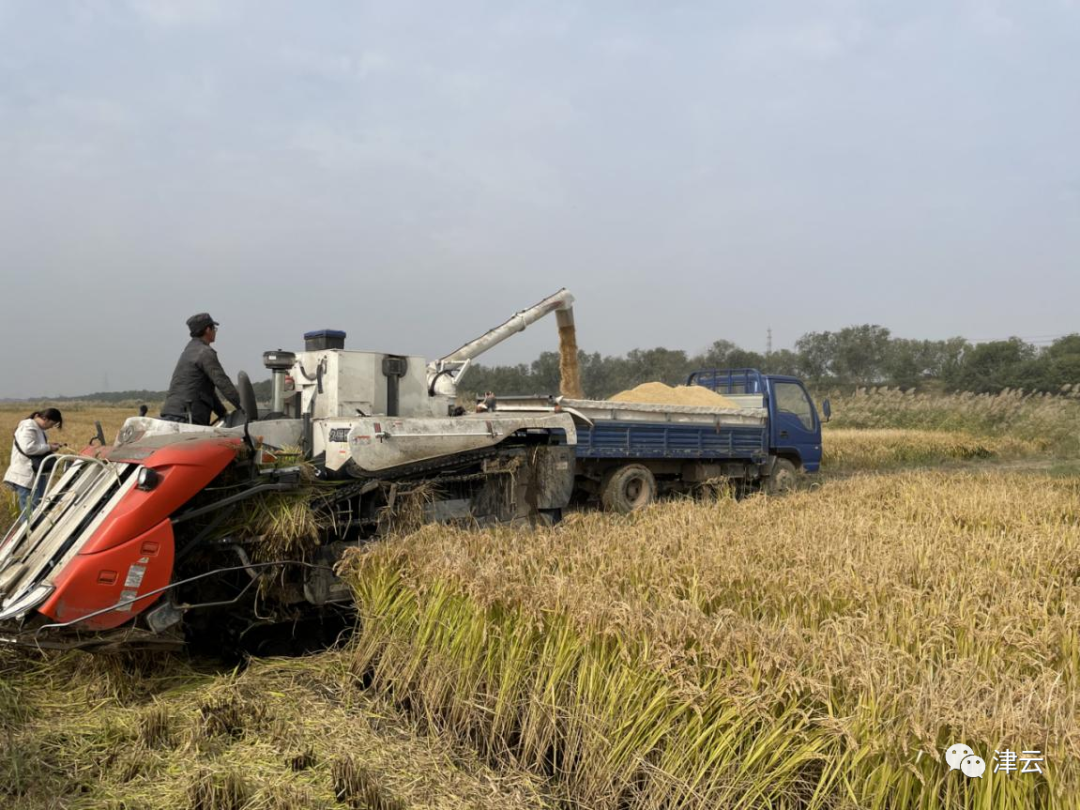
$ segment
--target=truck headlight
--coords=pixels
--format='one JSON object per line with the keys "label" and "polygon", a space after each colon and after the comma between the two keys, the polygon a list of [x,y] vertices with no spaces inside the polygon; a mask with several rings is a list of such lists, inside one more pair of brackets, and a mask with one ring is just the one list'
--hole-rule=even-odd
{"label": "truck headlight", "polygon": [[160,481],[160,475],[156,470],[146,467],[141,467],[137,474],[136,487],[140,490],[149,491],[155,488]]}

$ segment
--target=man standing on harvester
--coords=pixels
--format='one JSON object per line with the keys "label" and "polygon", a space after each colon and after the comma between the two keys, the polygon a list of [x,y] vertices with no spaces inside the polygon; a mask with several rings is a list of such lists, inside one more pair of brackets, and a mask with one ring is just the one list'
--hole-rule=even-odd
{"label": "man standing on harvester", "polygon": [[161,415],[161,419],[209,426],[212,412],[220,418],[226,417],[226,408],[215,392],[215,387],[235,408],[240,409],[239,393],[223,369],[215,351],[210,344],[216,340],[218,323],[207,313],[197,313],[186,320],[191,339],[183,351],[175,368]]}

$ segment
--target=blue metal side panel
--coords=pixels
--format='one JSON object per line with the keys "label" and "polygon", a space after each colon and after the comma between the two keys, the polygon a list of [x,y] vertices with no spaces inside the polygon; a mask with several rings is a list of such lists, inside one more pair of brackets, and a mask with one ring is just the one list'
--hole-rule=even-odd
{"label": "blue metal side panel", "polygon": [[583,458],[717,459],[750,459],[760,462],[767,454],[767,432],[764,427],[743,426],[735,427],[723,427],[662,423],[599,421],[591,428],[579,427],[576,457]]}
{"label": "blue metal side panel", "polygon": [[756,369],[744,368],[735,369],[706,369],[695,371],[688,376],[686,385],[699,385],[722,394],[752,394],[765,392],[765,375]]}

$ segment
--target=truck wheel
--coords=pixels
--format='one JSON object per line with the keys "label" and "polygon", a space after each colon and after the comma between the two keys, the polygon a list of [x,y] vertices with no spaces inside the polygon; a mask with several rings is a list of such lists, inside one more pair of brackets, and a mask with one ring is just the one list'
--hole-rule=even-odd
{"label": "truck wheel", "polygon": [[779,495],[795,490],[797,481],[797,470],[794,464],[786,459],[781,458],[776,461],[771,474],[766,482],[765,490],[768,495]]}
{"label": "truck wheel", "polygon": [[633,464],[620,467],[608,473],[605,477],[601,487],[601,498],[604,510],[624,514],[646,507],[655,500],[657,489],[655,478],[650,470],[642,465]]}

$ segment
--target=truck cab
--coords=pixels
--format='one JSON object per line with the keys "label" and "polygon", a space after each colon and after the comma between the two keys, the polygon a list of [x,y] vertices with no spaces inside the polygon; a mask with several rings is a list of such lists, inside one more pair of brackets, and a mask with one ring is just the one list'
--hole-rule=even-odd
{"label": "truck cab", "polygon": [[[764,374],[757,369],[742,368],[738,369],[707,369],[695,371],[688,376],[686,385],[699,385],[735,400],[742,396],[761,397],[769,415],[769,454],[791,461],[795,466],[809,472],[819,471],[822,453],[821,421],[813,401],[801,380],[792,376]],[[822,405],[828,412],[827,402]]]}

